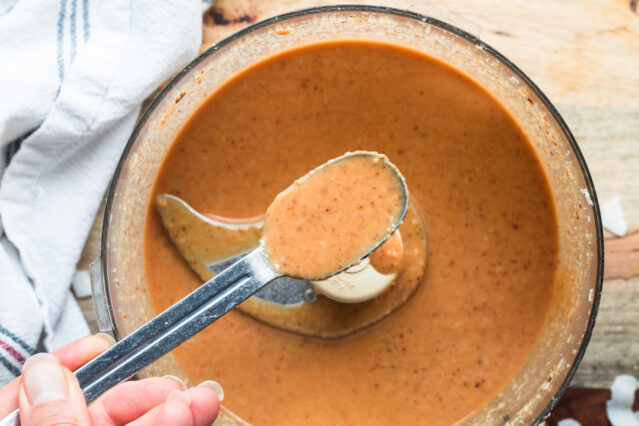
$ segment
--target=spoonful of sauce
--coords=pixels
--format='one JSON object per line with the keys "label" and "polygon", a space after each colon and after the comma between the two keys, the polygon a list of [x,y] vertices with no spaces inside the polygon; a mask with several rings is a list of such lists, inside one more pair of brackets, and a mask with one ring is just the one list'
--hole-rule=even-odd
{"label": "spoonful of sauce", "polygon": [[407,189],[403,178],[395,166],[390,163],[386,156],[372,152],[358,151],[336,158],[309,172],[278,195],[267,210],[261,244],[265,257],[273,268],[283,275],[311,280],[325,279],[353,266],[371,253],[392,235],[404,219],[408,205]]}
{"label": "spoonful of sauce", "polygon": [[116,384],[130,377],[216,320],[275,279],[284,276],[310,280],[325,279],[356,265],[389,238],[397,229],[405,217],[408,206],[408,192],[403,178],[395,166],[384,155],[372,152],[358,151],[333,159],[299,179],[276,197],[266,213],[263,236],[258,247],[175,304],[74,373],[82,386],[87,404]]}

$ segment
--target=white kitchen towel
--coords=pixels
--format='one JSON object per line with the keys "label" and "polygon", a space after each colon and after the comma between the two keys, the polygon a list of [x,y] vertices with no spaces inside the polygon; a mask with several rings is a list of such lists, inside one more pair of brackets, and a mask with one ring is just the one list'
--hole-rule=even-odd
{"label": "white kitchen towel", "polygon": [[142,101],[164,81],[196,56],[201,42],[202,0],[159,1],[155,0],[0,0],[0,194],[0,386],[17,375],[24,359],[38,349],[52,350],[88,332],[87,326],[70,292],[73,274],[94,218],[124,146],[136,122]]}

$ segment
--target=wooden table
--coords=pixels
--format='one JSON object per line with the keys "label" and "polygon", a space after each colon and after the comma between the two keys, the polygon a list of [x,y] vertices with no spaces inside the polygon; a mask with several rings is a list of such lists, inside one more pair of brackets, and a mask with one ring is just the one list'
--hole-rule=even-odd
{"label": "wooden table", "polygon": [[[604,203],[616,196],[620,196],[629,230],[625,237],[619,239],[606,232],[605,251],[606,260],[604,290],[596,326],[589,347],[578,371],[572,382],[572,386],[584,388],[608,388],[616,375],[624,373],[639,376],[639,20],[637,0],[538,0],[534,2],[523,0],[482,0],[450,1],[434,0],[416,7],[440,18],[443,8],[483,28],[481,38],[522,68],[538,85],[558,108],[574,134],[585,156],[595,183],[600,203]],[[219,0],[204,13],[203,49],[249,24],[283,12],[327,3],[311,0],[282,0],[267,2],[256,0]],[[569,392],[551,420],[572,416],[587,424],[603,424],[603,405],[610,395],[604,392],[574,389]],[[97,220],[80,265],[84,266],[98,255],[97,243],[100,230]],[[84,299],[81,304],[94,329],[95,325],[91,302]],[[376,3],[405,8],[416,1],[390,0]]]}

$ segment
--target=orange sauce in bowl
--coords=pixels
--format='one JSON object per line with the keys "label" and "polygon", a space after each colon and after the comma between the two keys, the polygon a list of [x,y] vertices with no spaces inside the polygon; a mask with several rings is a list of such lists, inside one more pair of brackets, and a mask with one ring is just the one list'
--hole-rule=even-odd
{"label": "orange sauce in bowl", "polygon": [[[313,45],[278,54],[240,73],[209,97],[178,134],[156,179],[145,230],[145,257],[147,285],[154,306],[159,313],[201,284],[173,246],[162,225],[152,198],[161,192],[182,197],[198,211],[229,217],[247,217],[263,214],[275,196],[311,168],[348,151],[362,150],[382,152],[401,170],[410,191],[411,202],[420,215],[428,235],[428,256],[423,280],[408,302],[379,324],[339,341],[307,338],[266,325],[236,310],[229,313],[173,352],[193,383],[214,378],[225,387],[225,406],[253,424],[449,424],[460,421],[485,406],[515,377],[530,353],[546,317],[558,251],[556,217],[552,197],[544,172],[527,138],[512,117],[496,99],[467,75],[427,55],[391,45],[352,41]],[[404,253],[403,268],[411,268],[409,253]]]}

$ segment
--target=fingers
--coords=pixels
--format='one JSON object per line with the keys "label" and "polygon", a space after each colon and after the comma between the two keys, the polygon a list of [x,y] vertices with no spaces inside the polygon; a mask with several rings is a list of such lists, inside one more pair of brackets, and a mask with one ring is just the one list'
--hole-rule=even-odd
{"label": "fingers", "polygon": [[166,402],[152,410],[136,421],[129,424],[132,426],[189,426],[194,425],[190,406],[192,402],[190,398],[185,392],[179,391],[173,391],[166,400]]}
{"label": "fingers", "polygon": [[219,414],[220,402],[224,397],[224,393],[222,388],[217,382],[211,381],[206,381],[195,388],[189,389],[186,393],[191,399],[190,409],[193,417],[193,424],[196,426],[210,426]]}
{"label": "fingers", "polygon": [[[178,378],[173,375],[123,383],[115,387],[96,400],[89,408],[90,417],[94,425],[99,426],[127,424],[139,419],[138,424],[156,424],[161,420],[157,414],[168,401],[170,394],[176,399],[175,392],[186,391],[186,385]],[[188,414],[180,404],[171,401],[169,411],[162,414],[162,419],[166,419],[165,415],[181,416],[178,423],[184,420],[189,424],[210,426],[217,416],[219,411],[219,401],[223,396],[223,390],[217,382],[208,381],[183,393],[189,397]]]}
{"label": "fingers", "polygon": [[75,370],[89,361],[115,344],[115,340],[109,335],[102,332],[97,334],[84,337],[73,342],[57,350],[52,353],[55,357],[59,359],[62,364],[71,370]]}
{"label": "fingers", "polygon": [[[74,370],[78,368],[113,345],[115,341],[111,336],[103,333],[84,337],[69,344],[53,352],[63,365],[72,370]],[[18,393],[20,386],[21,378],[17,378],[0,389],[0,419],[4,417],[18,408]]]}
{"label": "fingers", "polygon": [[10,413],[14,411],[18,406],[18,393],[20,386],[21,378],[17,378],[12,381],[0,389],[0,420],[6,416]]}
{"label": "fingers", "polygon": [[[217,417],[220,407],[218,395],[216,391],[221,391],[221,387],[214,382],[206,382],[199,386],[185,391],[173,391],[166,400],[166,402],[150,411],[136,421],[130,424],[133,426],[170,425],[199,426],[210,426]],[[213,383],[216,385],[212,386],[208,383]]]}
{"label": "fingers", "polygon": [[36,354],[25,363],[22,376],[0,390],[0,414],[5,410],[7,414],[19,406],[21,421],[24,426],[39,426],[59,424],[81,425],[88,424],[111,426],[133,422],[138,425],[210,425],[217,417],[223,392],[217,382],[206,382],[195,388],[184,391],[187,387],[176,377],[168,376],[121,384],[106,393],[87,409],[82,392],[74,376],[69,369],[78,368],[111,346],[115,341],[108,335],[100,334],[80,339],[51,354]]}
{"label": "fingers", "polygon": [[41,353],[33,356],[24,363],[22,374],[22,381],[18,396],[18,403],[20,410],[20,417],[22,426],[40,426],[65,424],[72,425],[90,425],[89,414],[85,402],[83,394],[75,377],[68,368],[64,367],[57,358],[49,354]]}
{"label": "fingers", "polygon": [[91,418],[95,425],[122,425],[133,421],[166,401],[170,393],[174,391],[185,390],[186,386],[179,378],[172,376],[165,376],[122,383],[107,392],[91,404],[89,411]]}

